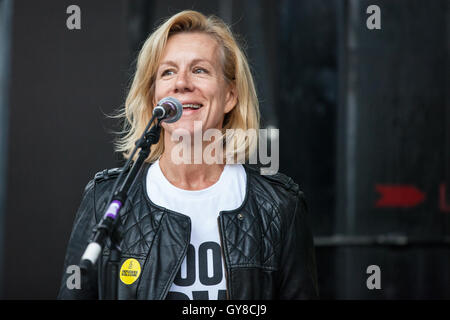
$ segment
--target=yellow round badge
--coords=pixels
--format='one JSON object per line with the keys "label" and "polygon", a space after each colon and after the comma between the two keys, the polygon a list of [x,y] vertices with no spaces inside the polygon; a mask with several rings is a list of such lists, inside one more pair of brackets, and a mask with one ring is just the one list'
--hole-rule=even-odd
{"label": "yellow round badge", "polygon": [[135,282],[138,278],[140,274],[141,270],[140,264],[139,263],[136,259],[130,258],[125,261],[122,265],[120,271],[120,279],[124,284],[129,285]]}

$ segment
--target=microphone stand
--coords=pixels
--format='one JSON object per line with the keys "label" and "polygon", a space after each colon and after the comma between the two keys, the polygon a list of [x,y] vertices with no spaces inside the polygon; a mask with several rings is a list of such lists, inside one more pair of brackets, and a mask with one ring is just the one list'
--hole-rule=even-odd
{"label": "microphone stand", "polygon": [[[159,141],[161,129],[160,120],[149,131],[148,129],[157,116],[153,116],[145,129],[143,134],[140,139],[136,141],[136,146],[121,171],[113,187],[108,203],[107,209],[103,217],[93,231],[94,234],[81,259],[80,268],[85,274],[92,268],[102,251],[106,241],[109,237],[110,243],[110,256],[106,268],[107,280],[105,288],[106,293],[105,298],[109,300],[116,300],[118,297],[118,289],[119,267],[121,256],[120,242],[122,238],[121,232],[117,227],[120,223],[119,212],[125,203],[128,197],[128,193],[135,181],[136,177],[144,162],[149,157],[151,146]],[[130,166],[133,158],[139,148],[141,149],[137,158],[120,187],[117,188],[124,174]]]}

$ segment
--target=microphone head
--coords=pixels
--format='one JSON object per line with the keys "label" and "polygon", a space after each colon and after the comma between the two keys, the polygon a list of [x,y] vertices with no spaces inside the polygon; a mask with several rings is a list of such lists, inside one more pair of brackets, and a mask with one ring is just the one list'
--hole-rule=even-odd
{"label": "microphone head", "polygon": [[182,115],[183,109],[182,103],[177,99],[172,97],[167,97],[160,100],[157,105],[162,107],[170,112],[166,112],[167,116],[163,117],[164,118],[160,120],[168,123],[172,123],[175,122],[180,119]]}

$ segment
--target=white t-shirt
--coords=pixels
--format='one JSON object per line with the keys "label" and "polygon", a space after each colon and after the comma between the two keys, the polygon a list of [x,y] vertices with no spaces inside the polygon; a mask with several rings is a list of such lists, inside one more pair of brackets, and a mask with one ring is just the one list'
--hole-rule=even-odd
{"label": "white t-shirt", "polygon": [[218,181],[213,185],[205,189],[192,191],[177,188],[168,181],[160,169],[158,160],[148,169],[147,180],[147,191],[152,202],[158,205],[183,214],[189,216],[191,220],[191,238],[187,253],[169,291],[167,299],[214,300],[226,299],[226,284],[224,266],[220,243],[218,216],[220,211],[237,209],[244,202],[246,188],[246,172],[241,164],[226,165]]}

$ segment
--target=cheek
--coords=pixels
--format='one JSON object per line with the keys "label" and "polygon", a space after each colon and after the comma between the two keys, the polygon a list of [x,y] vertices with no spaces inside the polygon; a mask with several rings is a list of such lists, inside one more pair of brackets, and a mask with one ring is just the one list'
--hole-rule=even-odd
{"label": "cheek", "polygon": [[169,86],[167,83],[159,81],[157,81],[155,82],[154,93],[155,99],[158,101],[167,96],[169,88]]}
{"label": "cheek", "polygon": [[212,85],[211,84],[207,86],[204,86],[201,90],[211,97],[211,100],[215,102],[213,103],[216,104],[216,108],[220,108],[221,110],[224,106],[225,100],[225,91],[220,85],[216,84]]}
{"label": "cheek", "polygon": [[215,96],[216,101],[217,105],[217,111],[220,111],[220,113],[224,114],[225,112],[227,101],[226,96],[227,98],[225,89],[220,88],[217,92]]}

